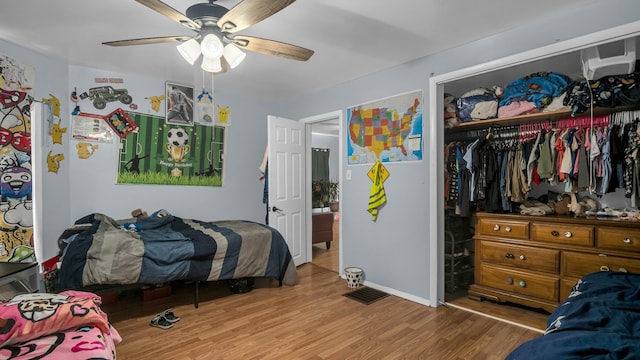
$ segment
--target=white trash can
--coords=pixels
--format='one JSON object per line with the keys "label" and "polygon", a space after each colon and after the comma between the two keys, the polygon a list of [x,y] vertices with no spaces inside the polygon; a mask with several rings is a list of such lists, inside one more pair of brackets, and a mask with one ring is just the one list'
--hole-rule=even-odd
{"label": "white trash can", "polygon": [[355,288],[359,287],[363,280],[363,269],[356,267],[349,267],[345,268],[345,273],[348,287],[351,288]]}

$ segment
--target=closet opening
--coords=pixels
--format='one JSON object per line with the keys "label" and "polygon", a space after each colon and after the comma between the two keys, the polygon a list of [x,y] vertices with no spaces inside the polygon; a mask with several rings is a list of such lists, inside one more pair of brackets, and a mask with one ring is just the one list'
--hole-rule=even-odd
{"label": "closet opening", "polygon": [[[553,115],[535,114],[526,119],[509,117],[492,121],[476,121],[462,127],[448,127],[445,120],[445,93],[458,97],[466,92],[479,88],[491,88],[495,86],[504,86],[517,79],[536,72],[551,72],[564,74],[573,79],[583,79],[583,70],[580,55],[581,49],[613,42],[638,36],[637,26],[623,26],[601,32],[540,48],[493,62],[488,66],[478,66],[430,78],[430,116],[436,120],[431,123],[431,150],[437,160],[455,156],[455,148],[446,148],[451,143],[467,143],[480,139],[498,150],[508,149],[524,142],[530,143],[540,139],[541,134],[571,128],[588,128],[605,126],[598,114],[584,118],[576,118],[566,114]],[[431,202],[430,211],[431,231],[431,303],[436,304],[447,304],[490,315],[533,328],[543,327],[549,313],[532,307],[518,305],[510,308],[500,303],[470,299],[467,295],[467,290],[474,281],[477,258],[474,237],[478,202],[472,202],[467,210],[456,205],[457,198],[453,195],[449,197],[443,196]],[[447,171],[446,161],[434,165],[436,170],[432,176],[431,194],[445,194],[445,189],[453,184],[457,185],[458,179],[443,179],[439,176]],[[601,194],[605,203],[623,207],[631,205],[619,189],[613,192]],[[526,196],[536,198],[556,191],[564,192],[555,185],[536,185]],[[607,124],[625,124],[626,118],[636,115],[620,114],[607,119]],[[531,312],[523,322],[522,310]],[[486,210],[484,203],[479,210]]]}

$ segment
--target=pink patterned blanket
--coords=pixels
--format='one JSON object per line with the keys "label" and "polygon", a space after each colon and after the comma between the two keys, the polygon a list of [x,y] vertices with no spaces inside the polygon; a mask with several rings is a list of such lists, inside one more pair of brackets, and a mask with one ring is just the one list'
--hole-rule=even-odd
{"label": "pink patterned blanket", "polygon": [[100,297],[92,293],[76,291],[66,291],[58,294],[39,293],[19,295],[7,302],[0,304],[0,358],[13,360],[42,359],[52,360],[61,359],[67,360],[78,359],[116,359],[115,345],[121,341],[120,334],[109,324],[107,316],[100,308],[101,302]]}

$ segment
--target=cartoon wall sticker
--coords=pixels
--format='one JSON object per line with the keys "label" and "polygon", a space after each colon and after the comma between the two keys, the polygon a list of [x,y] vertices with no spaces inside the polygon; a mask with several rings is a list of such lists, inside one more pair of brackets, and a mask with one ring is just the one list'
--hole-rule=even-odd
{"label": "cartoon wall sticker", "polygon": [[213,125],[215,114],[215,107],[213,102],[213,98],[207,90],[203,89],[201,93],[197,97],[197,105],[196,105],[198,113],[197,116],[198,122],[204,125]]}
{"label": "cartoon wall sticker", "polygon": [[78,158],[83,159],[87,159],[99,148],[98,144],[92,144],[85,142],[78,142],[76,145],[77,152],[78,156]]}
{"label": "cartoon wall sticker", "polygon": [[90,88],[86,96],[91,100],[94,107],[100,110],[104,109],[109,102],[119,101],[123,104],[128,105],[132,103],[132,97],[128,94],[128,90],[123,88],[116,89],[109,85],[105,85],[107,86],[102,86]]}
{"label": "cartoon wall sticker", "polygon": [[113,143],[114,133],[111,128],[102,115],[92,114],[81,112],[71,117],[71,138],[75,140],[108,143]]}
{"label": "cartoon wall sticker", "polygon": [[7,211],[9,208],[9,199],[18,200],[26,199],[27,206],[31,208],[32,184],[32,175],[30,169],[19,165],[4,168],[0,177],[0,211]]}
{"label": "cartoon wall sticker", "polygon": [[[34,250],[31,171],[31,130],[30,106],[34,98],[35,69],[29,65],[22,63],[4,55],[0,54],[0,215],[0,262],[30,262],[35,261]],[[60,101],[52,94],[50,99],[42,99],[55,110],[60,110]]]}
{"label": "cartoon wall sticker", "polygon": [[230,109],[229,106],[223,106],[217,105],[218,111],[218,121],[220,125],[230,125],[229,118]]}
{"label": "cartoon wall sticker", "polygon": [[50,93],[50,98],[42,98],[43,103],[44,102],[51,103],[53,107],[53,112],[54,116],[59,117],[60,115],[60,103],[59,99],[55,96],[51,94]]}
{"label": "cartoon wall sticker", "polygon": [[160,110],[161,102],[165,99],[165,95],[161,95],[157,96],[148,96],[144,99],[148,100],[151,106],[152,110],[156,111],[154,112],[159,112]]}
{"label": "cartoon wall sticker", "polygon": [[129,134],[137,129],[137,125],[132,121],[124,110],[120,108],[118,108],[106,116],[105,119],[110,126],[119,137],[122,138],[126,137]]}
{"label": "cartoon wall sticker", "polygon": [[0,89],[7,90],[25,92],[33,95],[33,88],[35,81],[35,70],[32,66],[20,62],[8,56],[0,54]]}
{"label": "cartoon wall sticker", "polygon": [[62,154],[53,154],[50,150],[47,156],[47,162],[48,172],[52,172],[57,174],[59,169],[60,164],[64,159],[64,155]]}
{"label": "cartoon wall sticker", "polygon": [[80,108],[78,104],[78,103],[80,100],[80,98],[78,96],[77,90],[75,87],[74,89],[71,93],[70,97],[71,101],[75,104],[75,106],[72,112],[72,115],[77,115],[79,112],[80,114]]}
{"label": "cartoon wall sticker", "polygon": [[22,262],[29,259],[34,255],[33,244],[33,228],[24,228],[16,227],[12,225],[13,229],[8,228],[0,234],[0,257],[9,262]]}
{"label": "cartoon wall sticker", "polygon": [[51,135],[53,144],[62,144],[62,136],[67,132],[67,128],[62,128],[61,125],[61,120],[59,119],[57,123],[54,123],[51,130],[49,130],[49,134]]}
{"label": "cartoon wall sticker", "polygon": [[13,226],[16,230],[20,228],[26,230],[21,233],[14,233],[13,236],[17,238],[24,237],[27,230],[31,230],[33,223],[32,203],[22,202],[13,206],[3,213],[3,218],[4,222],[9,225]]}

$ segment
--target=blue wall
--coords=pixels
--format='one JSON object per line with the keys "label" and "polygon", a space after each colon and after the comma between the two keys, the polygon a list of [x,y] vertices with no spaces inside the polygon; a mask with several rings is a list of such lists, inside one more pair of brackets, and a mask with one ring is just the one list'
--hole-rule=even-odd
{"label": "blue wall", "polygon": [[[45,256],[49,257],[57,252],[55,241],[62,230],[78,217],[90,212],[103,212],[114,217],[127,217],[132,209],[141,208],[150,211],[164,208],[181,216],[207,220],[240,218],[259,221],[263,220],[262,185],[258,180],[258,169],[267,141],[266,119],[269,114],[295,119],[341,110],[350,106],[419,89],[425,91],[423,106],[429,102],[428,77],[480,64],[514,54],[638,20],[640,15],[640,3],[636,0],[601,0],[570,13],[559,13],[535,23],[527,24],[512,30],[338,85],[332,88],[277,103],[225,93],[216,89],[217,102],[231,106],[232,122],[227,138],[225,186],[220,188],[114,185],[117,147],[105,145],[90,159],[80,161],[75,152],[75,141],[64,140],[68,147],[60,174],[45,174],[44,216]],[[352,171],[352,180],[342,181],[341,208],[343,266],[361,266],[366,273],[367,280],[419,302],[428,303],[431,277],[429,262],[430,237],[429,205],[439,194],[429,193],[429,175],[441,159],[425,152],[425,161],[387,165],[390,175],[385,184],[388,201],[374,224],[366,211],[371,181],[366,177],[369,166],[348,166],[342,158],[343,171]],[[0,39],[0,52],[36,67],[36,98],[48,97],[51,92],[61,99],[68,99],[70,90],[97,76],[118,76],[145,89],[148,95],[152,89],[163,89],[165,79],[149,79],[123,74],[115,74],[63,64]],[[423,149],[430,149],[428,109],[424,106]],[[63,103],[62,114],[70,114],[69,103]],[[69,115],[62,120],[68,127]]]}
{"label": "blue wall", "polygon": [[[429,193],[428,174],[436,169],[437,162],[442,161],[436,155],[425,153],[426,160],[415,163],[387,165],[390,175],[385,184],[387,203],[374,223],[366,210],[371,182],[367,176],[368,166],[347,166],[346,159],[341,159],[344,171],[352,171],[352,180],[342,182],[342,200],[341,209],[343,266],[359,266],[365,270],[367,280],[383,287],[391,288],[413,300],[426,303],[430,297],[430,279],[432,275],[429,270],[430,244],[429,229],[437,225],[429,222],[429,205],[439,194]],[[279,114],[291,118],[301,118],[324,113],[418,89],[424,89],[423,128],[423,149],[429,149],[429,122],[427,105],[429,97],[428,81],[431,76],[444,74],[457,70],[475,66],[511,55],[640,20],[640,2],[633,0],[617,0],[613,1],[596,1],[591,5],[569,13],[557,13],[536,23],[528,24],[472,43],[435,54],[322,91],[302,96],[282,104]]]}

